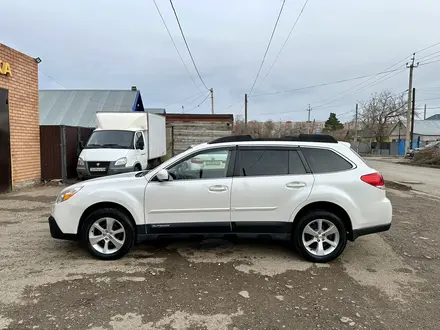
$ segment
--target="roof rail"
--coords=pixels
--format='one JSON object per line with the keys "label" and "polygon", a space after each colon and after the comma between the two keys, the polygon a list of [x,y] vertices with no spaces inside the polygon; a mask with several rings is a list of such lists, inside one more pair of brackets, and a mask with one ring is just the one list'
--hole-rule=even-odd
{"label": "roof rail", "polygon": [[311,134],[300,134],[295,136],[287,136],[279,138],[254,138],[250,135],[245,135],[227,136],[212,140],[207,144],[212,144],[232,142],[241,142],[274,141],[311,142],[336,143],[338,143],[336,139],[331,135]]}

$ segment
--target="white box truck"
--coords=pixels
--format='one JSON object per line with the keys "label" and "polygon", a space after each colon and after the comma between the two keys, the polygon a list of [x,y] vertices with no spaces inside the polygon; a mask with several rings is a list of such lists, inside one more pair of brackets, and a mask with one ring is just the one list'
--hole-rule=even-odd
{"label": "white box truck", "polygon": [[165,116],[143,112],[96,112],[96,128],[85,145],[79,156],[77,164],[77,173],[79,179],[91,178],[128,172],[145,170],[159,165],[162,157],[166,155],[166,127]]}

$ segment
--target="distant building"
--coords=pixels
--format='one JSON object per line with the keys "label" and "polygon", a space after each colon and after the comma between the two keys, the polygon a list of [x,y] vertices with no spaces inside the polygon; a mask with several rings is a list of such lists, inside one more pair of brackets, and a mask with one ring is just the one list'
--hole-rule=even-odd
{"label": "distant building", "polygon": [[[414,120],[414,141],[418,140],[424,144],[434,141],[440,140],[440,120],[425,120]],[[403,121],[398,122],[390,133],[390,137],[391,141],[397,141],[399,138],[403,140],[406,136],[406,126]]]}
{"label": "distant building", "polygon": [[433,115],[425,119],[426,120],[440,120],[440,114],[437,114]]}

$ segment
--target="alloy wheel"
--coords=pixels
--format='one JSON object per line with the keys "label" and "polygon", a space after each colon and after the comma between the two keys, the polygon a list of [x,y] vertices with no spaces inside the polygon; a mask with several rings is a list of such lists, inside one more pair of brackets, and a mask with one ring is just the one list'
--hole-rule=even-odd
{"label": "alloy wheel", "polygon": [[314,256],[320,256],[318,257],[326,256],[332,253],[337,247],[339,243],[340,239],[340,234],[339,230],[334,223],[328,220],[324,219],[315,219],[307,224],[304,228],[302,234],[302,242],[307,251]]}
{"label": "alloy wheel", "polygon": [[126,237],[126,233],[124,228],[122,224],[117,220],[110,217],[102,218],[97,220],[92,224],[90,228],[88,237],[90,245],[98,252],[106,255],[115,253],[120,250],[123,246],[125,242]]}

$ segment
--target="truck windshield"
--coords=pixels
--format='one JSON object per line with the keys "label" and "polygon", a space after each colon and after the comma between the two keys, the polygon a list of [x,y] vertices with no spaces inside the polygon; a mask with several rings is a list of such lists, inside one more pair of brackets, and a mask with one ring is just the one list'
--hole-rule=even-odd
{"label": "truck windshield", "polygon": [[110,130],[104,131],[94,131],[89,139],[85,148],[117,148],[128,149],[133,148],[134,135],[134,131]]}

